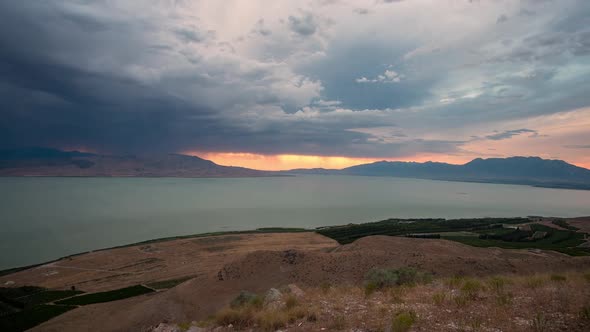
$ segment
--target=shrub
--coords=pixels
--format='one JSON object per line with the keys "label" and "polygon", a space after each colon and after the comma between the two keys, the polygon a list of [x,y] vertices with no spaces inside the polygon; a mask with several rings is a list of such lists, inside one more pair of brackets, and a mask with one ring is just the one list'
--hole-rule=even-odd
{"label": "shrub", "polygon": [[585,273],[583,276],[584,279],[588,282],[590,282],[590,273]]}
{"label": "shrub", "polygon": [[404,288],[402,287],[395,287],[397,288],[392,288],[389,293],[389,295],[391,303],[401,303],[403,302],[403,298]]}
{"label": "shrub", "polygon": [[497,277],[493,277],[488,280],[488,284],[489,286],[494,292],[499,293],[503,292],[506,284],[507,284],[507,279],[501,277],[495,276]]}
{"label": "shrub", "polygon": [[543,332],[547,331],[547,321],[543,313],[537,313],[533,319],[532,320],[531,324],[533,331],[538,332]]}
{"label": "shrub", "polygon": [[256,322],[262,330],[267,331],[275,331],[283,327],[287,324],[289,320],[289,316],[285,312],[273,310],[269,310],[260,312],[256,316]]}
{"label": "shrub", "polygon": [[505,305],[510,305],[512,302],[513,295],[511,293],[501,292],[497,294],[496,299],[497,304],[500,305],[504,306]]}
{"label": "shrub", "polygon": [[535,289],[540,287],[545,284],[545,279],[539,276],[530,276],[526,278],[524,282],[526,287],[533,289]]}
{"label": "shrub", "polygon": [[331,329],[338,330],[344,330],[346,326],[346,321],[344,316],[342,315],[337,315],[333,317],[331,325]]}
{"label": "shrub", "polygon": [[434,294],[433,295],[433,300],[434,304],[438,306],[442,305],[445,301],[446,297],[446,293],[441,291]]}
{"label": "shrub", "polygon": [[557,281],[559,282],[566,281],[567,278],[565,276],[556,274],[554,274],[550,276],[551,281]]}
{"label": "shrub", "polygon": [[368,297],[372,295],[378,288],[377,284],[373,282],[367,282],[364,289],[365,291],[365,296]]}
{"label": "shrub", "polygon": [[590,305],[586,305],[581,309],[580,313],[580,317],[584,320],[586,320],[590,321]]}
{"label": "shrub", "polygon": [[413,268],[407,267],[409,268],[391,269],[373,269],[368,272],[365,279],[366,285],[372,291],[394,286],[407,285],[414,285],[417,283],[423,283],[430,282],[431,278],[430,274],[419,271]]}
{"label": "shrub", "polygon": [[328,293],[331,287],[330,283],[326,281],[325,281],[321,283],[320,287],[323,293],[326,294]]}
{"label": "shrub", "polygon": [[297,298],[293,295],[289,295],[286,300],[285,304],[287,309],[291,309],[297,306],[298,305],[298,301]]}
{"label": "shrub", "polygon": [[449,287],[451,288],[455,288],[459,287],[462,283],[464,279],[464,277],[460,276],[453,276],[452,278],[445,280],[445,284]]}
{"label": "shrub", "polygon": [[483,288],[483,287],[480,281],[473,279],[467,279],[461,288],[461,293],[469,299],[473,300],[477,298],[479,294],[479,293]]}
{"label": "shrub", "polygon": [[453,300],[457,307],[465,307],[469,300],[465,295],[461,294],[454,297]]}
{"label": "shrub", "polygon": [[228,308],[224,309],[217,313],[214,320],[216,324],[222,326],[226,326],[231,324],[237,328],[242,329],[254,325],[255,322],[254,317],[254,313],[252,309],[247,307],[242,307],[240,308]]}
{"label": "shrub", "polygon": [[259,308],[263,306],[263,298],[256,294],[246,291],[241,291],[239,295],[231,301],[230,306],[232,308],[238,308],[246,306],[251,306]]}
{"label": "shrub", "polygon": [[393,317],[392,322],[392,329],[391,327],[392,332],[404,332],[409,331],[412,326],[415,322],[417,317],[416,313],[412,310],[407,311],[403,311],[398,313]]}

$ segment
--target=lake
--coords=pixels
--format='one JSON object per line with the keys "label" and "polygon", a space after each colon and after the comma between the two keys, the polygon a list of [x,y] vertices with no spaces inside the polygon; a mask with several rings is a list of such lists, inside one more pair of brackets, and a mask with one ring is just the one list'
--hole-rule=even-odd
{"label": "lake", "polygon": [[590,215],[590,191],[538,188],[526,186],[436,181],[386,177],[320,176],[299,176],[295,177],[203,179],[169,178],[0,178],[0,269],[39,263],[75,253],[162,237],[217,231],[244,230],[270,226],[307,227],[374,221],[394,217],[506,217],[536,215],[568,217]]}

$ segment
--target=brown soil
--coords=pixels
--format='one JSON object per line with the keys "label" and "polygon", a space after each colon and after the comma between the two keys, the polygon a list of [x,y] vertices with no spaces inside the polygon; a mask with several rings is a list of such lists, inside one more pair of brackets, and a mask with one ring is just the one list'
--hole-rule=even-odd
{"label": "brown soil", "polygon": [[[34,331],[66,331],[95,330],[98,325],[101,331],[143,331],[162,322],[187,322],[204,319],[226,305],[242,290],[261,292],[293,282],[304,287],[315,287],[323,283],[358,286],[366,272],[373,267],[398,267],[411,266],[434,273],[437,278],[458,275],[483,276],[501,274],[529,274],[542,272],[590,269],[590,257],[570,257],[556,252],[536,250],[510,250],[494,248],[476,248],[444,240],[421,239],[381,236],[365,237],[349,245],[339,246],[332,241],[314,233],[275,234],[228,236],[174,241],[154,244],[149,248],[133,247],[93,253],[76,257],[69,261],[4,277],[0,281],[12,280],[20,284],[34,284],[52,287],[65,287],[74,283],[84,290],[101,290],[181,276],[192,275],[196,277],[170,290],[125,300],[82,307],[69,312],[37,327]],[[71,269],[76,268],[92,269],[99,266],[102,271],[116,268],[116,272]],[[58,270],[58,275],[45,276],[46,272]]]}
{"label": "brown soil", "polygon": [[581,232],[590,233],[590,217],[581,217],[577,218],[573,218],[567,219],[568,224],[575,227],[579,228],[579,232]]}

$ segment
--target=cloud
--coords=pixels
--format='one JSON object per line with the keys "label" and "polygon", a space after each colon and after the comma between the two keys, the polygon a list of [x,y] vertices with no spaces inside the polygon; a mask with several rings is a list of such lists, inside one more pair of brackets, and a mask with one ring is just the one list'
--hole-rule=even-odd
{"label": "cloud", "polygon": [[534,137],[538,135],[538,132],[534,130],[524,128],[522,129],[510,130],[497,133],[485,136],[486,139],[493,140],[500,140],[509,139],[515,136],[523,134],[530,134],[529,137]]}
{"label": "cloud", "polygon": [[354,80],[358,83],[398,83],[404,78],[404,74],[399,74],[396,72],[392,70],[387,69],[384,73],[379,75],[373,79],[369,79],[363,76]]}
{"label": "cloud", "polygon": [[288,21],[289,19],[289,26],[292,31],[300,35],[305,36],[309,36],[315,33],[317,28],[317,24],[313,16],[309,12],[299,17],[293,16],[289,16]]}
{"label": "cloud", "polygon": [[[43,145],[61,147],[82,146],[109,153],[147,153],[185,151],[279,153],[386,158],[430,154],[470,156],[489,153],[491,144],[497,156],[510,150],[509,143],[520,141],[551,143],[551,155],[571,156],[588,141],[588,129],[580,128],[562,135],[535,124],[537,118],[564,114],[590,105],[586,81],[590,71],[590,30],[587,23],[590,7],[587,1],[566,0],[540,3],[532,1],[455,3],[407,1],[385,6],[386,1],[343,2],[335,1],[286,2],[278,6],[255,0],[235,3],[235,9],[228,12],[226,3],[211,1],[156,2],[146,7],[142,1],[87,1],[59,0],[50,2],[0,1],[0,147]],[[573,129],[579,121],[567,123]]]}

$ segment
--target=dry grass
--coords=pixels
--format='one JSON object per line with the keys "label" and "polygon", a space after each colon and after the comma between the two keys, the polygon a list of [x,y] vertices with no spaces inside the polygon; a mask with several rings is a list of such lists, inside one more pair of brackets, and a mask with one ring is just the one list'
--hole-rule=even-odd
{"label": "dry grass", "polygon": [[412,331],[416,330],[457,331],[489,331],[493,330],[512,331],[590,331],[590,290],[586,273],[561,273],[557,279],[551,273],[527,276],[498,276],[490,278],[468,278],[460,277],[438,280],[428,284],[409,287],[395,286],[375,291],[367,298],[365,286],[332,286],[330,291],[326,293],[323,287],[304,289],[305,296],[295,299],[288,294],[284,296],[285,307],[279,310],[252,307],[226,308],[216,315],[215,326],[232,324],[234,328],[248,330],[271,330],[308,331],[312,330],[337,331],[347,330],[370,331]]}

